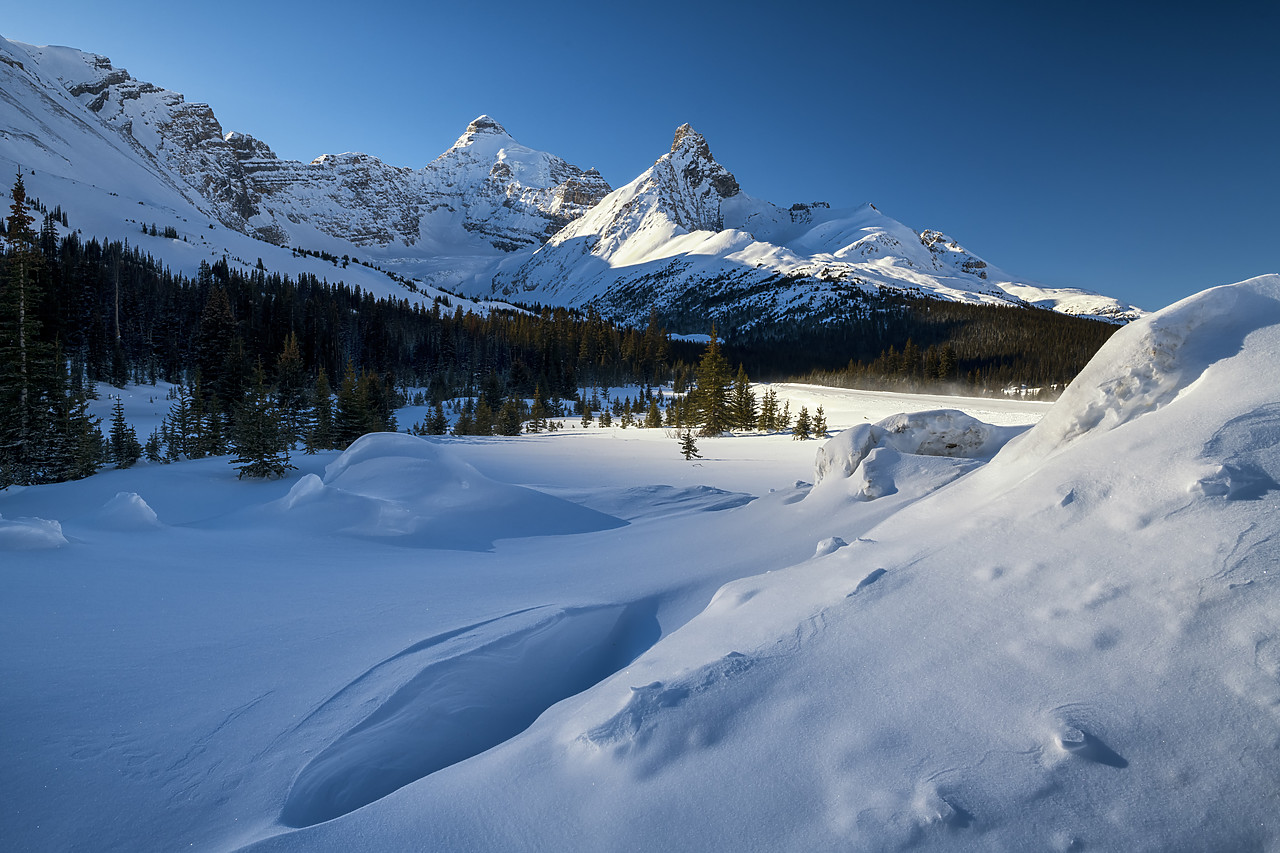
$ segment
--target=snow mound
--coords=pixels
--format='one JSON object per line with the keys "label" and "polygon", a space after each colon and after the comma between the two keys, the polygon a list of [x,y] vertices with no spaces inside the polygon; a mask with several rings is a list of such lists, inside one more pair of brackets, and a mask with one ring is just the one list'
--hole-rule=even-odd
{"label": "snow mound", "polygon": [[362,436],[325,469],[324,479],[311,474],[303,478],[274,506],[288,518],[322,532],[385,540],[409,546],[458,550],[486,550],[498,539],[591,532],[623,526],[622,520],[534,490],[493,481],[437,443],[405,434],[379,433]]}
{"label": "snow mound", "polygon": [[1105,344],[1016,451],[1017,458],[1042,458],[1057,452],[1086,434],[1109,431],[1174,402],[1200,380],[1213,365],[1241,352],[1249,334],[1280,323],[1280,275],[1267,275],[1201,292],[1122,328]]}
{"label": "snow mound", "polygon": [[159,528],[163,526],[154,511],[141,496],[134,492],[120,491],[92,516],[91,522],[95,527],[123,531],[136,531]]}
{"label": "snow mound", "polygon": [[38,550],[56,548],[68,544],[59,522],[36,517],[7,520],[0,516],[0,550]]}
{"label": "snow mound", "polygon": [[985,423],[957,410],[944,410],[892,415],[874,424],[865,424],[843,431],[823,445],[818,451],[815,464],[817,482],[820,494],[831,489],[832,482],[844,482],[851,495],[860,500],[871,500],[899,492],[899,483],[910,482],[916,497],[942,486],[994,455],[1008,440],[1022,431],[1020,427],[1001,427]]}

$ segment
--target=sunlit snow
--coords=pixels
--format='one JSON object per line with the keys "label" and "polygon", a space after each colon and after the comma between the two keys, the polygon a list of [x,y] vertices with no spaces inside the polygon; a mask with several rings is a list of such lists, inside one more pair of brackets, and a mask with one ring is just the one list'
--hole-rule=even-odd
{"label": "sunlit snow", "polygon": [[[84,481],[0,492],[0,750],[0,835],[7,849],[399,850],[1272,849],[1280,842],[1275,780],[1280,777],[1280,603],[1276,585],[1280,423],[1274,356],[1280,348],[1280,276],[1267,276],[1194,296],[1118,332],[1056,404],[879,394],[775,385],[793,409],[822,405],[841,433],[825,443],[758,434],[699,441],[704,459],[686,463],[665,431],[591,427],[506,439],[367,435],[346,452],[294,457],[299,470],[285,481],[242,482],[225,458],[106,471]],[[127,388],[127,410],[141,427],[163,400]]]}

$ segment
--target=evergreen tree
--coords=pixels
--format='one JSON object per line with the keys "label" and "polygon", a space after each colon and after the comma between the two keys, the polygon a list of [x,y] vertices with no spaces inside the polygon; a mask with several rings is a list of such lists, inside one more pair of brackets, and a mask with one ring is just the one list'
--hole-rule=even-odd
{"label": "evergreen tree", "polygon": [[238,469],[238,478],[281,478],[296,467],[289,463],[289,437],[280,417],[279,410],[266,385],[265,373],[259,365],[254,372],[249,390],[237,409],[232,436],[233,456],[230,463]]}
{"label": "evergreen tree", "polygon": [[285,340],[283,349],[276,362],[275,368],[277,396],[279,406],[291,443],[303,435],[303,422],[308,403],[308,382],[296,333],[291,331]]}
{"label": "evergreen tree", "polygon": [[655,429],[662,427],[662,414],[659,408],[657,400],[653,398],[650,402],[644,425],[646,428]]}
{"label": "evergreen tree", "polygon": [[144,455],[148,462],[153,462],[153,463],[165,461],[162,449],[162,442],[160,430],[158,428],[151,433],[144,446]]}
{"label": "evergreen tree", "polygon": [[433,411],[432,415],[426,424],[426,432],[430,435],[444,435],[448,432],[449,424],[441,402],[436,402]]}
{"label": "evergreen tree", "polygon": [[122,399],[117,395],[113,404],[109,435],[110,459],[118,469],[131,467],[141,457],[143,449],[138,441],[135,430],[125,419]]}
{"label": "evergreen tree", "polygon": [[530,415],[529,432],[540,432],[547,428],[548,414],[548,410],[542,396],[541,385],[535,387],[534,401],[531,408]]}
{"label": "evergreen tree", "polygon": [[758,415],[756,397],[751,389],[749,380],[743,367],[740,363],[734,383],[732,394],[732,416],[734,429],[750,430],[756,427]]}
{"label": "evergreen tree", "polygon": [[337,395],[337,400],[333,418],[333,432],[334,446],[340,449],[344,449],[367,432],[372,415],[367,394],[368,385],[357,377],[353,363],[348,359]]}
{"label": "evergreen tree", "polygon": [[199,430],[198,418],[193,410],[192,397],[186,385],[180,384],[175,388],[176,396],[170,407],[165,421],[166,457],[172,462],[184,457],[192,458],[198,456]]}
{"label": "evergreen tree", "polygon": [[710,341],[696,370],[696,386],[692,396],[693,422],[701,424],[701,434],[705,436],[716,436],[729,429],[733,423],[730,394],[732,381],[730,377],[728,364],[720,350],[716,330],[713,325]]}
{"label": "evergreen tree", "polygon": [[786,431],[791,428],[791,417],[789,401],[785,401],[782,410],[777,419],[777,430]]}
{"label": "evergreen tree", "polygon": [[57,404],[51,391],[57,373],[61,372],[48,345],[41,341],[38,316],[43,296],[37,276],[44,260],[37,248],[22,177],[20,172],[12,189],[10,214],[5,221],[5,277],[0,283],[0,454],[0,489],[12,485],[28,485],[46,481],[46,446],[52,438],[54,429],[51,416]]}
{"label": "evergreen tree", "polygon": [[472,434],[486,436],[493,435],[496,416],[486,399],[481,397],[474,410],[474,421],[472,425]]}
{"label": "evergreen tree", "polygon": [[332,390],[323,366],[318,371],[311,397],[312,412],[310,429],[307,436],[308,452],[313,453],[317,450],[334,448],[336,444],[332,398]]}
{"label": "evergreen tree", "polygon": [[813,435],[817,438],[827,438],[828,428],[824,411],[822,406],[818,406],[812,420],[812,429]]}
{"label": "evergreen tree", "polygon": [[[234,404],[238,399],[230,386],[240,384],[224,374],[229,369],[240,369],[236,365],[236,356],[232,353],[233,342],[238,339],[238,325],[233,315],[229,298],[225,289],[220,284],[211,287],[200,317],[196,346],[196,367],[207,395],[219,398],[223,405]],[[239,355],[243,358],[243,341]],[[208,266],[202,263],[202,271],[207,270]]]}
{"label": "evergreen tree", "polygon": [[760,431],[771,433],[778,429],[778,419],[777,396],[773,389],[769,388],[764,393],[757,420],[757,427]]}
{"label": "evergreen tree", "polygon": [[792,429],[793,440],[807,440],[811,438],[812,425],[807,407],[802,406],[798,414],[794,425]]}
{"label": "evergreen tree", "polygon": [[691,460],[694,458],[701,458],[693,434],[692,430],[686,430],[679,434],[680,451],[686,460]]}
{"label": "evergreen tree", "polygon": [[516,397],[510,397],[504,401],[497,417],[495,427],[496,433],[503,436],[518,436],[521,432],[521,406]]}
{"label": "evergreen tree", "polygon": [[475,434],[475,407],[472,400],[468,398],[463,405],[458,418],[455,422],[453,430],[453,434],[459,436]]}

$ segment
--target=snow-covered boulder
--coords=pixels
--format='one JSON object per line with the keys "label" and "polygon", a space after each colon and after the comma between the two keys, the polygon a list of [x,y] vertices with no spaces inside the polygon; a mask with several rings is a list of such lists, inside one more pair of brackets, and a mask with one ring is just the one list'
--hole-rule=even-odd
{"label": "snow-covered boulder", "polygon": [[1023,431],[1021,427],[1003,427],[985,423],[957,410],[933,410],[924,412],[895,414],[874,424],[863,424],[841,432],[818,449],[815,465],[816,484],[828,491],[833,481],[847,480],[850,493],[861,500],[871,500],[898,491],[895,483],[905,475],[919,486],[914,491],[923,494],[949,482],[995,454],[1009,439]]}

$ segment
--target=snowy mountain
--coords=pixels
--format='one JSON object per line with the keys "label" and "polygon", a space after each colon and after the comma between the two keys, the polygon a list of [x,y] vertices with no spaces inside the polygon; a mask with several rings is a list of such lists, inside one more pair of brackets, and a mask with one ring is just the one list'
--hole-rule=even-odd
{"label": "snowy mountain", "polygon": [[506,260],[489,293],[519,300],[596,306],[609,314],[636,322],[653,307],[677,327],[715,316],[738,328],[762,327],[788,320],[823,321],[848,312],[851,291],[882,291],[996,305],[1027,304],[1116,321],[1131,320],[1142,313],[1111,298],[1074,289],[1048,288],[1017,280],[961,247],[954,239],[935,231],[916,232],[868,205],[851,209],[833,209],[825,203],[799,204],[786,208],[744,194],[733,175],[713,158],[706,140],[687,124],[677,129],[671,150],[635,180],[610,194],[583,216],[563,229],[528,259]]}
{"label": "snowy mountain", "polygon": [[[225,253],[249,266],[262,257],[267,268],[288,273],[299,266],[271,247],[293,247],[359,258],[405,277],[481,297],[594,307],[618,319],[642,323],[653,308],[677,331],[704,332],[710,319],[737,330],[828,321],[854,312],[858,296],[884,292],[1001,305],[1030,305],[1123,322],[1142,312],[1105,296],[1016,280],[937,231],[916,232],[868,205],[842,210],[819,202],[782,207],[744,194],[733,174],[715,160],[705,139],[687,124],[677,130],[671,150],[642,175],[614,192],[599,173],[521,144],[488,115],[475,119],[449,149],[422,168],[394,167],[366,153],[329,154],[307,163],[280,159],[263,140],[224,130],[210,107],[133,77],[100,55],[63,47],[38,47],[0,40],[0,95],[9,107],[0,117],[0,161],[36,172],[28,189],[44,202],[69,208],[95,235],[120,238],[140,223],[182,226],[213,256]],[[191,249],[158,242],[149,249],[178,269],[194,265]],[[386,289],[386,279],[353,269],[347,282]]]}
{"label": "snowy mountain", "polygon": [[[451,148],[421,169],[392,166],[364,153],[327,154],[307,163],[279,159],[266,143],[239,132],[225,132],[208,105],[187,102],[182,95],[133,78],[102,56],[64,47],[38,47],[0,40],[0,91],[10,107],[0,119],[0,158],[37,173],[32,194],[73,209],[114,207],[108,200],[84,196],[132,197],[273,244],[369,258],[405,274],[449,277],[456,262],[469,272],[508,252],[535,247],[611,190],[597,171],[580,169],[555,156],[523,146],[487,115],[475,119]],[[96,194],[43,188],[59,178],[98,190]]]}

